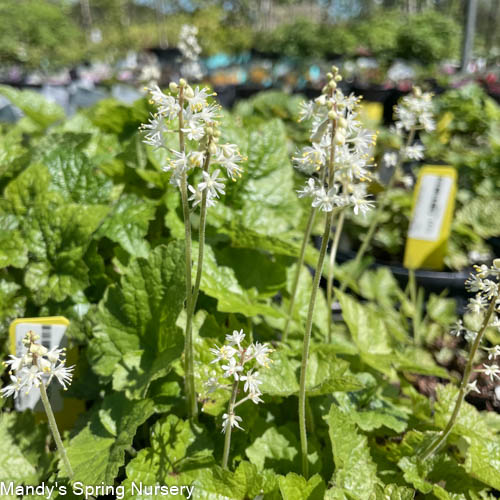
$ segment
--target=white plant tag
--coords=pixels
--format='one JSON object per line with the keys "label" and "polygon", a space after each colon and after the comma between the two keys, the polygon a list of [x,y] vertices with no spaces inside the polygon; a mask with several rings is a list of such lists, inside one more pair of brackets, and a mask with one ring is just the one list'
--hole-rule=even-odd
{"label": "white plant tag", "polygon": [[436,241],[440,238],[441,231],[453,183],[453,179],[448,176],[441,176],[434,174],[426,174],[421,179],[420,187],[416,204],[413,212],[413,216],[408,233],[409,237],[417,240]]}

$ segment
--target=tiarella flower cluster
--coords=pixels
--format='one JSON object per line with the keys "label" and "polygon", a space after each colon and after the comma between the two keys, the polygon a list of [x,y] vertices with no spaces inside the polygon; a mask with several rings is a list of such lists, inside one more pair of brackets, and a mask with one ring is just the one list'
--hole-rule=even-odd
{"label": "tiarella flower cluster", "polygon": [[186,78],[196,80],[200,80],[203,76],[199,60],[199,56],[202,51],[197,39],[198,30],[195,26],[184,24],[181,28],[178,42],[178,46],[183,58],[183,62],[181,68],[182,75]]}
{"label": "tiarella flower cluster", "polygon": [[23,341],[26,351],[21,357],[10,355],[10,359],[3,364],[9,368],[11,383],[0,390],[3,397],[8,397],[12,395],[16,398],[21,391],[27,394],[34,388],[38,388],[42,383],[47,388],[55,377],[66,391],[67,385],[71,384],[73,367],[66,367],[65,362],[65,349],[60,349],[54,348],[50,350],[35,342],[40,339],[34,332],[29,331]]}
{"label": "tiarella flower cluster", "polygon": [[[488,322],[488,326],[493,328],[500,329],[500,286],[499,282],[500,274],[500,259],[495,259],[491,268],[485,265],[475,266],[476,273],[471,275],[466,284],[468,291],[475,293],[475,296],[469,300],[468,307],[469,312],[483,317],[483,323],[489,314]],[[493,382],[500,381],[500,366],[496,360],[500,357],[500,345],[496,345],[492,347],[483,349],[487,354],[488,362],[475,371],[484,373]],[[468,342],[473,342],[477,337],[478,331],[470,330],[466,328],[460,319],[453,329],[451,333],[458,336],[463,335]],[[474,382],[468,385],[468,391],[472,390],[480,392],[477,387],[477,379]]]}
{"label": "tiarella flower cluster", "polygon": [[332,67],[332,72],[328,74],[329,81],[323,90],[322,95],[314,100],[303,104],[300,115],[300,120],[311,120],[312,125],[310,137],[311,145],[304,148],[293,157],[294,166],[309,177],[304,187],[298,191],[299,197],[312,197],[312,206],[329,213],[336,207],[353,207],[355,214],[359,212],[364,213],[374,206],[367,196],[367,183],[371,178],[372,152],[376,137],[373,132],[363,129],[359,120],[359,99],[351,95],[346,97],[336,84],[342,79],[336,67]]}
{"label": "tiarella flower cluster", "polygon": [[[169,157],[162,170],[171,173],[170,183],[180,188],[184,175],[189,182],[187,187],[193,207],[201,203],[203,192],[206,192],[207,206],[213,206],[220,195],[225,193],[225,182],[221,176],[221,171],[225,171],[228,177],[234,180],[242,174],[240,163],[244,160],[235,144],[219,144],[221,133],[219,129],[220,106],[208,99],[215,95],[206,88],[197,87],[193,90],[182,78],[179,84],[170,83],[170,93],[164,93],[156,86],[150,90],[152,103],[156,106],[157,110],[148,123],[141,126],[145,133],[144,142],[156,148],[162,148],[167,151]],[[185,149],[181,151],[168,147],[169,142],[168,134],[179,134],[179,127],[186,139]],[[208,168],[214,168],[211,173]]]}
{"label": "tiarella flower cluster", "polygon": [[[215,357],[212,363],[220,363],[223,371],[222,382],[214,373],[205,384],[208,394],[220,389],[226,389],[231,391],[232,395],[228,410],[223,416],[223,427],[222,432],[226,432],[228,428],[236,427],[242,429],[240,425],[241,418],[235,414],[235,408],[250,399],[255,404],[262,402],[259,386],[262,382],[259,378],[259,369],[268,367],[270,362],[269,356],[272,351],[266,343],[256,342],[244,347],[243,343],[245,335],[242,331],[235,331],[230,335],[226,335],[226,343],[220,347],[216,346],[209,350]],[[239,401],[235,401],[242,387],[245,394]],[[228,378],[232,383],[224,382]]]}
{"label": "tiarella flower cluster", "polygon": [[[401,160],[412,160],[419,161],[423,159],[425,150],[423,144],[414,142],[415,132],[422,130],[428,132],[432,132],[435,128],[435,123],[433,115],[432,93],[423,93],[419,87],[414,87],[412,93],[402,98],[399,103],[395,108],[395,123],[394,132],[401,137],[407,137],[406,144],[400,149]],[[398,156],[393,152],[387,152],[384,156],[384,164],[389,167],[394,166],[398,163]]]}

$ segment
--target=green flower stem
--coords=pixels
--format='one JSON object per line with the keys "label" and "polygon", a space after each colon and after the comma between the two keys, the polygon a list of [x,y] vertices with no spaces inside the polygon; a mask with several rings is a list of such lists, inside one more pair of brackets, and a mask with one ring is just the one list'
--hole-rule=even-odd
{"label": "green flower stem", "polygon": [[[185,250],[186,272],[186,307],[187,317],[186,321],[184,358],[185,382],[185,386],[188,409],[188,414],[191,419],[197,419],[197,405],[194,381],[194,359],[192,333],[192,283],[191,279],[192,265],[192,251],[191,228],[187,188],[187,175],[185,171],[181,178],[181,195],[185,233]],[[183,86],[179,87],[179,100],[180,110],[178,115],[179,123],[179,142],[181,154],[185,150],[184,135],[182,131],[183,125]]]}
{"label": "green flower stem", "polygon": [[413,318],[412,316],[413,328],[414,340],[417,345],[422,345],[421,334],[421,310],[423,303],[423,298],[422,289],[419,291],[417,284],[415,273],[415,269],[408,269],[409,282],[408,280],[409,287],[410,297],[413,307]]}
{"label": "green flower stem", "polygon": [[[292,318],[295,300],[300,276],[300,272],[305,260],[305,255],[314,223],[317,211],[316,207],[312,207],[304,235],[298,260],[291,292],[290,301],[287,317],[284,328],[282,338],[282,342],[287,342],[289,326]],[[321,183],[324,183],[326,175],[326,169],[323,169],[320,178]]]}
{"label": "green flower stem", "polygon": [[314,276],[308,312],[304,337],[300,378],[299,401],[299,420],[302,462],[302,471],[305,478],[308,479],[308,452],[307,441],[306,418],[306,376],[312,327],[313,317],[317,294],[322,273],[332,222],[333,210],[331,214],[327,214],[320,252]]}
{"label": "green flower stem", "polygon": [[317,209],[313,207],[311,210],[304,235],[296,268],[290,297],[290,301],[288,309],[287,316],[282,336],[282,342],[286,342],[288,337],[289,326],[292,318],[298,285],[301,270],[304,263],[307,246],[310,238],[316,215]]}
{"label": "green flower stem", "polygon": [[[231,433],[232,429],[231,425],[228,425],[225,432],[224,450],[223,451],[222,468],[227,469],[229,454],[231,438]],[[235,403],[238,392],[238,380],[235,380],[232,387],[232,393],[230,401],[228,407],[228,415],[231,415],[234,411]]]}
{"label": "green flower stem", "polygon": [[[206,221],[207,209],[207,190],[204,189],[202,195],[200,214],[198,252],[197,270],[191,304],[191,316],[194,315],[201,282],[203,264],[205,240]],[[211,136],[208,141],[203,168],[203,172],[208,172],[211,157],[209,149],[212,140]]]}
{"label": "green flower stem", "polygon": [[[388,202],[390,192],[394,186],[397,177],[397,173],[402,165],[404,154],[399,154],[393,173],[386,188],[379,197],[378,204],[366,235],[356,255],[353,266],[355,271],[357,270],[362,259],[371,241],[378,226],[382,214]],[[412,144],[416,133],[416,129],[412,128],[409,133],[404,148],[405,149]],[[340,288],[341,292],[345,291],[348,282],[344,282]]]}
{"label": "green flower stem", "polygon": [[331,343],[332,339],[332,315],[333,293],[333,289],[334,269],[339,242],[343,227],[345,216],[345,211],[343,210],[339,215],[332,245],[329,257],[329,264],[327,282],[327,296],[328,318],[328,343]]}
{"label": "green flower stem", "polygon": [[473,366],[474,359],[481,342],[483,336],[492,315],[495,309],[495,305],[498,294],[492,299],[480,329],[476,336],[470,351],[468,361],[466,366],[453,412],[445,428],[440,434],[421,455],[421,462],[425,461],[429,458],[444,444],[452,429],[458,416],[459,411],[467,393],[467,385],[468,385]]}
{"label": "green flower stem", "polygon": [[41,398],[44,408],[48,418],[48,423],[57,446],[59,452],[66,469],[69,479],[72,480],[74,474],[61,438],[54,415],[49,401],[44,383],[42,382],[39,387],[40,391]]}

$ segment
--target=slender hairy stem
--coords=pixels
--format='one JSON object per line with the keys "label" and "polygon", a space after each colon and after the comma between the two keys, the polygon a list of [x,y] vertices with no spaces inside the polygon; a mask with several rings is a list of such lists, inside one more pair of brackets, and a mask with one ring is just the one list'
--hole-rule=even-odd
{"label": "slender hairy stem", "polygon": [[[229,454],[231,438],[231,434],[232,428],[230,424],[226,427],[225,434],[224,449],[223,453],[222,466],[225,469],[227,469]],[[230,401],[228,407],[228,415],[232,415],[234,411],[235,403],[238,391],[238,382],[239,381],[235,380],[232,387],[232,393]]]}
{"label": "slender hairy stem", "polygon": [[464,373],[453,412],[445,428],[441,433],[430,445],[423,453],[421,457],[421,461],[425,461],[430,457],[444,444],[454,425],[467,392],[467,388],[472,370],[474,359],[481,342],[483,336],[492,315],[495,309],[496,297],[492,299],[480,329],[476,336],[471,348],[467,364]]}
{"label": "slender hairy stem", "polygon": [[308,431],[312,434],[316,433],[315,432],[315,426],[314,415],[310,404],[310,400],[306,397],[306,423]]}
{"label": "slender hairy stem", "polygon": [[317,294],[322,273],[328,241],[330,233],[333,215],[333,212],[327,214],[324,232],[323,232],[321,248],[314,276],[307,318],[304,337],[300,378],[299,401],[299,420],[302,462],[302,471],[304,476],[308,478],[308,454],[307,441],[306,418],[306,376],[313,319],[313,315],[316,301]]}
{"label": "slender hairy stem", "polygon": [[[203,264],[205,239],[206,220],[207,208],[207,189],[202,191],[202,196],[200,214],[198,252],[197,270],[191,304],[191,309],[190,314],[193,315],[195,311],[201,281]],[[210,163],[210,154],[209,149],[211,142],[211,136],[208,141],[203,168],[203,172],[208,172],[208,168]]]}
{"label": "slender hairy stem", "polygon": [[288,335],[289,326],[292,318],[300,274],[305,258],[305,254],[310,237],[317,211],[316,208],[312,207],[307,224],[302,243],[292,286],[290,301],[285,324],[282,336],[282,342],[286,342]]}
{"label": "slender hairy stem", "polygon": [[[317,211],[316,207],[312,207],[311,210],[301,246],[300,254],[297,263],[297,267],[295,271],[294,281],[293,281],[291,294],[289,307],[287,317],[284,328],[282,338],[282,342],[286,342],[288,336],[288,332],[293,313],[294,305],[300,276],[300,272],[305,260],[305,255],[314,223]],[[326,169],[323,170],[320,176],[320,181],[323,185],[326,175]]]}
{"label": "slender hairy stem", "polygon": [[334,268],[341,234],[342,232],[345,216],[345,211],[342,211],[339,216],[329,257],[329,265],[327,283],[327,296],[328,318],[328,342],[331,343],[332,339],[332,315],[333,293]]}
{"label": "slender hairy stem", "polygon": [[[404,154],[400,153],[395,167],[386,189],[380,194],[377,200],[378,204],[366,235],[356,255],[354,262],[354,269],[357,270],[362,259],[372,239],[377,228],[382,214],[387,204],[389,197],[388,195],[394,186],[397,177],[397,173],[402,165]],[[409,132],[404,149],[405,149],[412,144],[415,137],[416,129],[412,128]],[[345,281],[339,289],[343,292],[348,285]]]}
{"label": "slender hairy stem", "polygon": [[413,327],[414,341],[418,344],[420,344],[420,324],[419,305],[417,296],[418,294],[416,278],[414,269],[409,269],[408,275],[409,279],[409,287],[410,297],[413,307],[413,317],[412,319],[413,323]]}
{"label": "slender hairy stem", "polygon": [[72,479],[74,474],[61,438],[54,415],[49,401],[44,383],[41,383],[39,388],[43,405],[48,418],[48,423],[57,446],[59,452],[66,469],[68,476],[70,480]]}
{"label": "slender hairy stem", "polygon": [[[187,173],[183,172],[181,179],[181,195],[185,233],[185,251],[186,273],[186,309],[187,315],[185,337],[185,358],[184,362],[185,376],[185,386],[188,409],[188,414],[191,419],[196,419],[197,415],[197,405],[194,381],[194,360],[192,334],[192,307],[192,282],[191,278],[192,266],[192,251],[191,228],[190,215],[187,188]],[[180,110],[178,115],[179,123],[179,143],[181,154],[185,151],[184,135],[182,131],[183,125],[183,87],[179,87],[179,100]]]}

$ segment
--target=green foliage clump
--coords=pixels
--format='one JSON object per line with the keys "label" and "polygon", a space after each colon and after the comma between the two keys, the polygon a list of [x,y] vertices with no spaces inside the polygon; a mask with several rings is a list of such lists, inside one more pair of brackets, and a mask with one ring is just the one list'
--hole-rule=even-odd
{"label": "green foliage clump", "polygon": [[[0,357],[8,356],[6,326],[16,317],[63,315],[72,320],[67,334],[71,344],[79,347],[80,356],[70,396],[84,401],[88,409],[64,439],[76,482],[124,486],[128,499],[133,485],[194,486],[195,498],[316,500],[333,499],[491,498],[499,487],[500,419],[492,412],[480,412],[466,402],[444,448],[423,465],[415,458],[445,426],[457,395],[451,375],[424,346],[447,346],[445,333],[456,319],[454,301],[432,294],[420,323],[423,344],[415,342],[410,319],[415,317],[415,306],[387,268],[367,271],[352,285],[357,295],[337,294],[344,315],[328,342],[327,300],[320,291],[314,313],[309,370],[305,379],[310,432],[310,478],[301,477],[297,409],[303,328],[312,287],[311,272],[302,266],[288,343],[278,341],[287,313],[306,214],[295,193],[299,180],[289,161],[291,128],[298,100],[273,93],[238,108],[234,114],[223,113],[220,142],[236,142],[246,158],[243,178],[226,186],[226,193],[208,213],[204,268],[193,327],[196,389],[203,409],[196,423],[186,419],[182,364],[184,279],[184,232],[180,199],[165,171],[165,151],[145,147],[136,129],[147,118],[150,110],[144,98],[128,107],[109,99],[66,119],[58,106],[46,106],[31,94],[4,88],[0,91],[27,113],[16,125],[0,129]],[[206,394],[203,382],[217,369],[209,349],[221,344],[229,331],[242,329],[257,342],[273,342],[272,364],[261,372],[263,404],[238,406],[244,430],[233,432],[229,470],[219,466],[223,452],[220,423],[230,395],[222,389]],[[65,472],[47,441],[47,428],[29,412],[12,412],[11,401],[0,399],[0,427],[0,480],[29,484],[51,481],[67,484]],[[451,382],[437,387],[434,401],[414,388],[424,376]],[[313,266],[319,253],[310,243],[305,261]],[[343,281],[353,274],[343,265],[335,273]],[[290,129],[277,117],[281,112]]]}
{"label": "green foliage clump", "polygon": [[433,10],[428,11],[409,17],[406,23],[403,23],[398,30],[394,48],[396,56],[407,59],[414,59],[419,61],[423,64],[430,64],[438,62],[444,59],[452,59],[458,56],[460,37],[460,26],[451,18]]}
{"label": "green foliage clump", "polygon": [[50,69],[77,62],[81,59],[82,55],[83,34],[70,15],[69,5],[64,2],[51,2],[47,0],[3,0],[0,4],[0,60],[9,63],[20,63],[29,69],[43,68]]}

